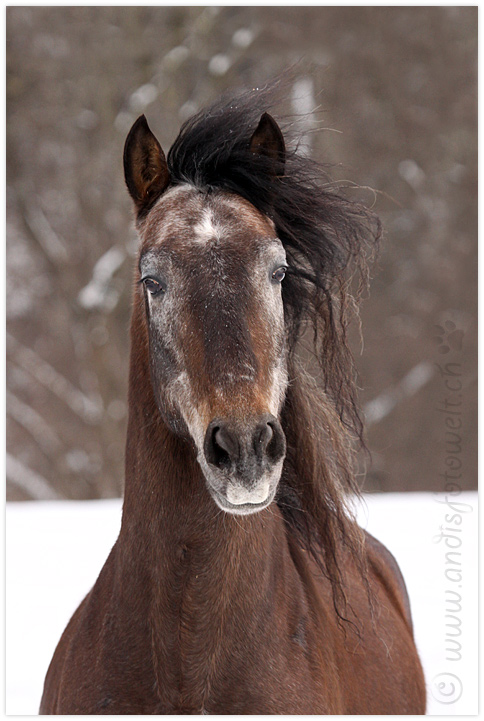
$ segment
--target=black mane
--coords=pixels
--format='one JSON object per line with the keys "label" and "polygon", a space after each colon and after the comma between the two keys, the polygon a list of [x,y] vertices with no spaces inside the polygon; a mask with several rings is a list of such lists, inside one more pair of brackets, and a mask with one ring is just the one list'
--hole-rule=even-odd
{"label": "black mane", "polygon": [[274,221],[278,235],[287,250],[290,268],[283,287],[285,306],[289,312],[293,342],[297,340],[300,320],[305,316],[326,311],[325,336],[325,360],[331,357],[332,362],[324,368],[324,387],[336,403],[343,421],[361,437],[361,425],[352,393],[338,370],[349,370],[337,356],[342,349],[338,333],[346,328],[346,293],[338,299],[342,291],[346,291],[348,276],[356,269],[366,282],[368,259],[380,238],[380,225],[377,217],[365,207],[348,199],[334,188],[325,166],[299,154],[291,123],[280,122],[288,147],[284,177],[274,179],[274,170],[269,158],[254,155],[249,148],[250,139],[263,113],[273,106],[280,90],[277,82],[264,88],[246,92],[234,98],[224,98],[186,121],[168,154],[168,164],[173,183],[187,182],[203,190],[222,189],[241,195]]}
{"label": "black mane", "polygon": [[[194,116],[184,124],[168,155],[168,164],[173,183],[187,182],[207,192],[220,188],[240,195],[273,220],[279,237],[286,249],[289,270],[283,285],[283,296],[288,334],[290,383],[282,417],[288,448],[278,501],[287,523],[331,580],[338,614],[345,606],[345,597],[339,556],[343,547],[349,548],[362,571],[361,536],[345,505],[345,490],[358,494],[353,465],[353,441],[358,439],[363,445],[363,427],[357,407],[354,363],[346,339],[347,324],[368,278],[368,262],[380,238],[380,225],[376,216],[365,207],[346,198],[332,183],[325,166],[299,153],[291,122],[278,120],[288,146],[284,175],[277,178],[271,161],[250,151],[250,139],[263,113],[272,109],[280,94],[277,82],[263,89],[248,91],[235,98],[225,98]],[[319,369],[318,387],[306,381],[297,357],[301,339],[308,325],[312,328],[313,350]],[[353,296],[349,289],[355,272],[360,278]],[[301,428],[309,431],[301,439]]]}

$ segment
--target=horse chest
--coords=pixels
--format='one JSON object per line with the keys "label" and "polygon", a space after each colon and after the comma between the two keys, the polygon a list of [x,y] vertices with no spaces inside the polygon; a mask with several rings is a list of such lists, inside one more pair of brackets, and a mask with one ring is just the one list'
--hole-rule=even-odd
{"label": "horse chest", "polygon": [[321,714],[327,712],[328,695],[321,690],[322,672],[313,682],[314,660],[308,646],[306,620],[303,615],[297,622],[289,624],[273,594],[228,594],[222,578],[208,580],[206,572],[189,562],[189,553],[179,556],[181,563],[175,581],[164,585],[173,591],[168,603],[172,613],[166,614],[166,607],[157,613],[153,650],[157,687],[164,713],[187,714],[218,713],[242,714],[253,713],[300,713],[300,708],[319,708]]}

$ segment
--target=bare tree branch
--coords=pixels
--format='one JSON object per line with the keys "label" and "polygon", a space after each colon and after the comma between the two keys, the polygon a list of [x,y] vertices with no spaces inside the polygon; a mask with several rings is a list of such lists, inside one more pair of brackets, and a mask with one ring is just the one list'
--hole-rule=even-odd
{"label": "bare tree branch", "polygon": [[12,393],[7,391],[6,397],[7,401],[7,405],[6,409],[8,414],[31,435],[39,446],[46,454],[51,455],[61,448],[61,442],[58,436],[41,415],[31,407],[23,402]]}
{"label": "bare tree branch", "polygon": [[24,217],[27,224],[34,237],[37,241],[49,259],[56,265],[59,261],[64,262],[68,260],[68,254],[66,244],[52,228],[41,208],[24,198],[23,201],[25,209]]}
{"label": "bare tree branch", "polygon": [[434,374],[434,368],[430,362],[425,361],[418,364],[411,369],[396,386],[386,390],[377,397],[365,405],[364,410],[367,427],[379,422],[389,414],[400,402],[416,393],[430,381]]}
{"label": "bare tree branch", "polygon": [[71,410],[86,422],[92,424],[98,423],[102,417],[103,407],[100,397],[94,399],[90,398],[72,384],[34,351],[24,346],[11,335],[7,333],[7,348],[14,352],[16,362],[42,385],[48,389],[69,406]]}
{"label": "bare tree branch", "polygon": [[29,494],[35,500],[54,500],[62,498],[51,486],[45,478],[36,472],[26,466],[20,461],[7,453],[6,456],[6,474],[9,481]]}

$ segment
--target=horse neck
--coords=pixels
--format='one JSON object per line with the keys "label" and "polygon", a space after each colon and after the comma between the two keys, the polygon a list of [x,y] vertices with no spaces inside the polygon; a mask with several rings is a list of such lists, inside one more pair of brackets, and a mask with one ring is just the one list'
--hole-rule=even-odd
{"label": "horse neck", "polygon": [[[124,553],[145,554],[152,571],[157,568],[163,573],[179,573],[181,560],[190,561],[191,568],[201,568],[209,584],[208,567],[215,575],[226,573],[228,568],[235,573],[259,578],[259,583],[269,583],[274,563],[280,564],[287,547],[284,523],[278,508],[274,505],[260,513],[249,516],[236,517],[225,513],[218,508],[209,493],[193,447],[189,442],[174,435],[162,419],[153,394],[149,366],[148,343],[141,318],[141,308],[136,306],[133,317],[129,389],[129,414],[126,453],[126,472],[121,539]],[[225,579],[224,586],[231,581]]]}
{"label": "horse neck", "polygon": [[295,566],[282,516],[276,503],[258,514],[236,517],[221,511],[210,496],[192,445],[172,433],[162,419],[155,400],[150,377],[148,347],[140,308],[135,306],[132,329],[125,493],[122,526],[115,553],[116,613],[124,613],[126,621],[122,634],[132,633],[132,644],[152,649],[149,653],[158,688],[163,690],[164,709],[185,709],[191,713],[204,707],[206,690],[234,672],[235,658],[240,665],[239,676],[262,673],[267,660],[261,654],[277,638],[287,638],[289,622],[294,628],[307,614],[307,602],[304,588]]}

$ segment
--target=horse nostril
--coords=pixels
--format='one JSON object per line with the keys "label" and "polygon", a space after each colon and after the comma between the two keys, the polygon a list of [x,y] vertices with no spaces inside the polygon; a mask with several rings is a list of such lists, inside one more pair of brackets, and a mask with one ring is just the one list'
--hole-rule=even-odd
{"label": "horse nostril", "polygon": [[235,434],[222,424],[218,424],[208,429],[205,444],[205,455],[208,462],[222,469],[229,469],[237,459],[239,454],[239,447],[238,440]]}
{"label": "horse nostril", "polygon": [[254,438],[254,449],[257,457],[260,459],[266,454],[267,447],[268,447],[273,437],[273,429],[269,423],[260,424],[256,431]]}
{"label": "horse nostril", "polygon": [[226,430],[228,429],[221,427],[223,428],[217,428],[214,432],[214,442],[216,446],[220,449],[226,452],[229,456],[233,455],[236,448],[236,439]]}
{"label": "horse nostril", "polygon": [[275,417],[266,423],[271,432],[265,450],[266,454],[272,462],[277,462],[286,454],[286,442],[284,433],[280,423]]}

